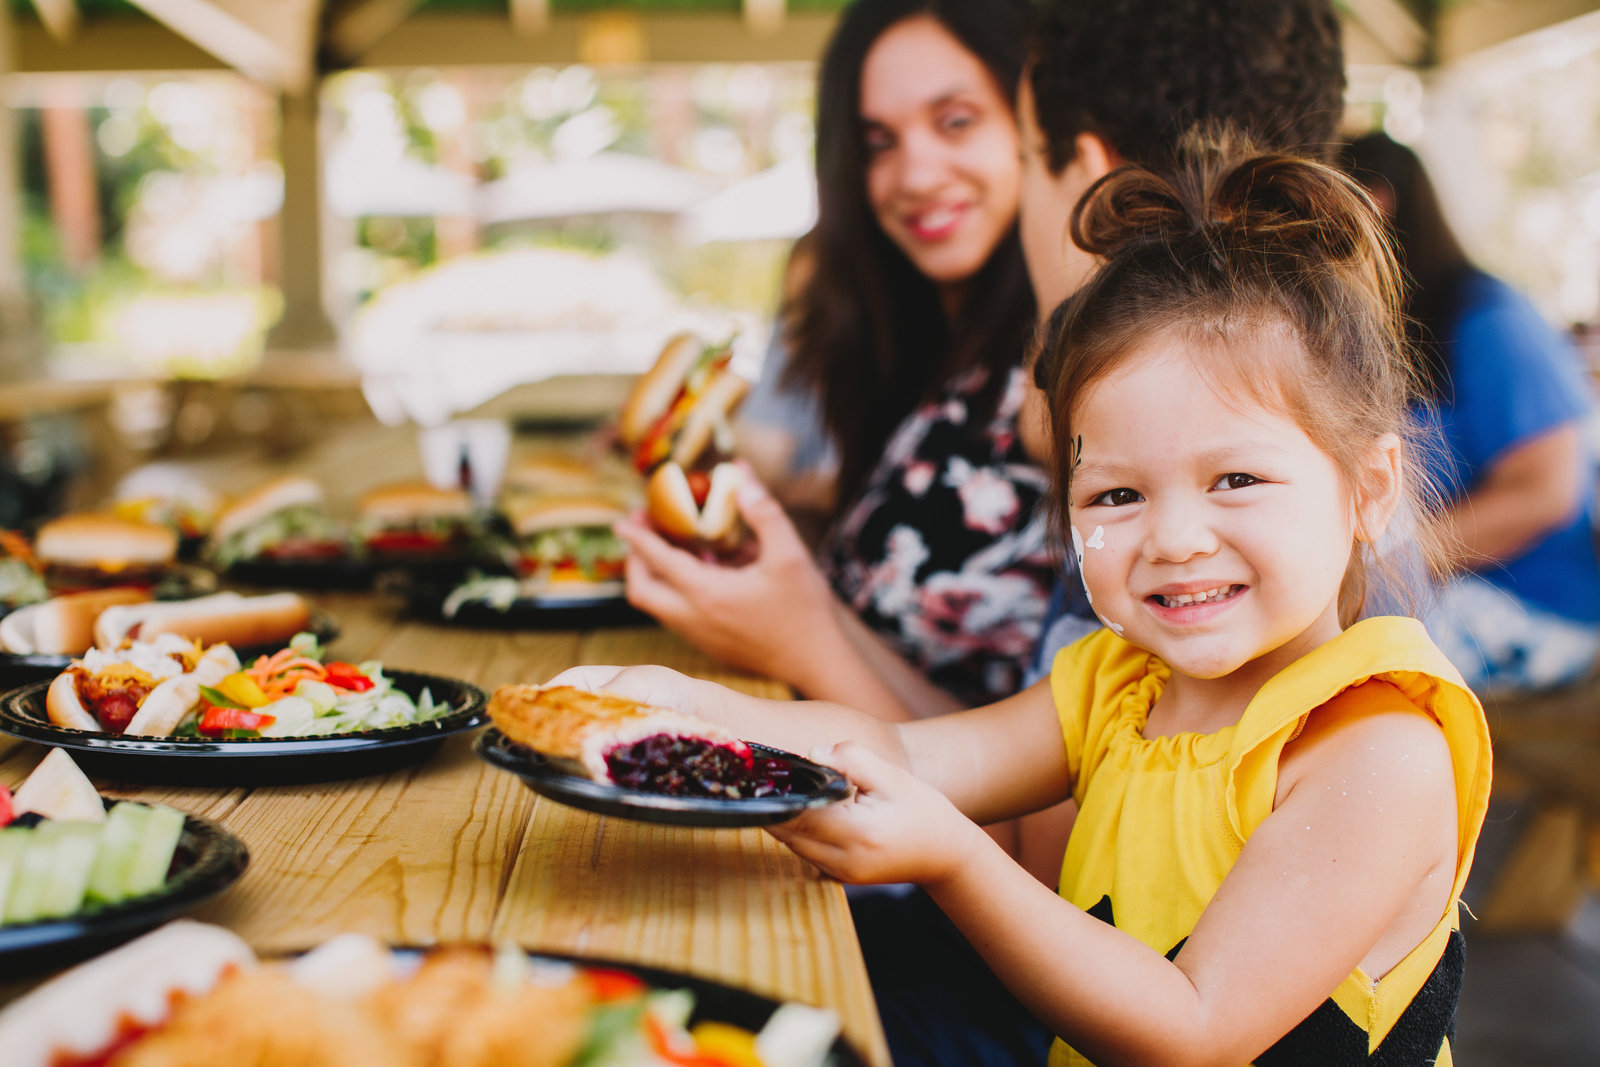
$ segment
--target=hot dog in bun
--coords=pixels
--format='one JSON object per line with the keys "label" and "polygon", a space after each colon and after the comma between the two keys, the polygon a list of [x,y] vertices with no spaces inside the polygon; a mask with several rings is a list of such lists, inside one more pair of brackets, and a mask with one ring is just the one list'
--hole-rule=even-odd
{"label": "hot dog in bun", "polygon": [[297,633],[307,629],[311,611],[303,598],[291,592],[246,597],[232,591],[188,600],[133,603],[105,608],[94,622],[94,644],[104,649],[116,649],[126,641],[149,640],[167,633],[206,645],[227,644],[237,647],[284,644]]}
{"label": "hot dog in bun", "polygon": [[113,587],[59,595],[44,602],[20,609],[0,620],[0,649],[19,655],[81,655],[95,643],[94,625],[104,612],[112,608],[151,602],[149,591],[136,587]]}
{"label": "hot dog in bun", "polygon": [[732,452],[731,416],[748,391],[749,383],[727,369],[732,352],[728,345],[707,344],[691,334],[681,334],[670,339],[654,366],[640,377],[621,410],[618,428],[620,440],[631,452],[636,469],[645,474],[667,459],[689,468],[714,446],[719,453]]}
{"label": "hot dog in bun", "polygon": [[91,649],[51,684],[46,695],[46,709],[51,721],[61,726],[88,731],[157,736],[167,736],[200,699],[199,687],[212,685],[241,668],[237,656],[228,645],[217,645],[202,652],[199,645],[176,635],[167,634],[117,650]]}
{"label": "hot dog in bun", "polygon": [[669,461],[656,469],[647,485],[647,513],[651,522],[664,536],[686,547],[705,548],[718,553],[726,553],[739,547],[750,536],[737,507],[737,492],[748,476],[744,468],[732,463],[719,463],[709,471],[685,471],[680,465]]}

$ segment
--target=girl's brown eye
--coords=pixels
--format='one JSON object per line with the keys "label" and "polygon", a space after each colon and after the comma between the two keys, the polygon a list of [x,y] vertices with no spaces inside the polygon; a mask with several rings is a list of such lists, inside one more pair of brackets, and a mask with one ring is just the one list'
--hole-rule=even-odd
{"label": "girl's brown eye", "polygon": [[1142,498],[1138,492],[1125,487],[1111,490],[1099,494],[1089,501],[1090,506],[1107,506],[1116,507],[1125,506],[1139,502]]}
{"label": "girl's brown eye", "polygon": [[1261,480],[1253,475],[1239,472],[1235,472],[1226,475],[1219,479],[1217,488],[1240,489],[1257,483]]}

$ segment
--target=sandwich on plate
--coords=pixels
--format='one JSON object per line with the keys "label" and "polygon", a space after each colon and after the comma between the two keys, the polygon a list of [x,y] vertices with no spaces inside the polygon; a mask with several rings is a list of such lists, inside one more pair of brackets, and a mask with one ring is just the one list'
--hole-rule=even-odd
{"label": "sandwich on plate", "polygon": [[410,481],[372,488],[359,501],[358,534],[366,549],[376,556],[435,556],[466,551],[482,533],[475,506],[469,494],[460,488],[438,488],[426,482]]}
{"label": "sandwich on plate", "polygon": [[235,500],[218,515],[209,538],[208,557],[223,570],[238,562],[264,559],[277,560],[323,560],[347,557],[352,549],[347,530],[327,513],[322,488],[314,479],[301,475],[287,475],[271,480]]}
{"label": "sandwich on plate", "polygon": [[62,591],[111,585],[154,585],[171,571],[178,549],[178,536],[170,527],[98,513],[78,513],[51,520],[39,527],[34,540],[34,552],[45,569],[46,583],[53,589]]}

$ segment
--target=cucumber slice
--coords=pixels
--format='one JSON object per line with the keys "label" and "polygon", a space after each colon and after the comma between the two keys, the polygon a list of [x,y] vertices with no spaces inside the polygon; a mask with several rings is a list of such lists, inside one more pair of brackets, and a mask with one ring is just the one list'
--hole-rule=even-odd
{"label": "cucumber slice", "polygon": [[81,908],[100,841],[101,824],[82,822],[62,822],[54,825],[58,828],[53,834],[52,865],[37,915],[42,918],[54,918],[73,914]]}
{"label": "cucumber slice", "polygon": [[101,842],[90,877],[88,893],[91,899],[104,903],[113,903],[125,898],[129,871],[146,827],[149,814],[153,809],[146,805],[130,802],[119,802],[111,808],[101,836]]}
{"label": "cucumber slice", "polygon": [[50,882],[54,864],[54,854],[58,834],[55,828],[61,824],[52,821],[47,821],[32,829],[22,851],[12,890],[7,900],[4,920],[8,923],[26,923],[39,919],[46,909]]}
{"label": "cucumber slice", "polygon": [[3,924],[6,904],[20,867],[22,852],[32,834],[31,830],[20,828],[0,829],[0,924]]}
{"label": "cucumber slice", "polygon": [[184,813],[175,809],[160,806],[150,808],[145,827],[129,868],[125,888],[128,896],[138,896],[153,892],[161,888],[164,884],[183,829],[185,818]]}

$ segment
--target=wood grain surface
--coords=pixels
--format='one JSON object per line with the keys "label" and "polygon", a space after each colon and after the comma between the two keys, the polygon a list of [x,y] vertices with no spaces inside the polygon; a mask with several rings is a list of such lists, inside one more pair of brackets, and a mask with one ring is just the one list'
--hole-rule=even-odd
{"label": "wood grain surface", "polygon": [[[835,1008],[844,1018],[846,1036],[878,1067],[890,1062],[842,889],[761,831],[668,827],[597,816],[539,799],[515,778],[474,757],[470,737],[456,737],[423,764],[381,775],[323,784],[202,789],[155,788],[99,783],[112,795],[166,803],[219,821],[246,842],[252,863],[240,882],[193,917],[230,926],[266,955],[303,950],[341,932],[363,931],[398,945],[505,938],[532,949],[589,955],[691,972],[771,996]],[[342,626],[332,651],[345,660],[376,658],[391,666],[460,678],[489,689],[506,681],[542,682],[571,665],[660,663],[767,697],[788,697],[782,685],[728,671],[659,628],[530,632],[475,631],[403,619],[396,604],[377,595],[350,594],[315,598]],[[45,750],[0,738],[0,782],[19,782]]]}

